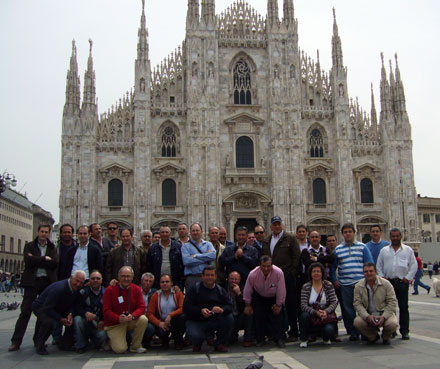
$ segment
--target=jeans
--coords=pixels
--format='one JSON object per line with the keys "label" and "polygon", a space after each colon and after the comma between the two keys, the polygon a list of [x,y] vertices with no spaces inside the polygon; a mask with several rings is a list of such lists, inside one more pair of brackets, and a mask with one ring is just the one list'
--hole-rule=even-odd
{"label": "jeans", "polygon": [[80,316],[75,316],[73,321],[74,335],[75,349],[85,349],[88,345],[88,341],[90,338],[93,348],[100,348],[105,342],[107,338],[107,333],[103,330],[99,331],[93,324],[92,322],[87,322],[86,319]]}
{"label": "jeans", "polygon": [[354,288],[355,284],[350,285],[341,285],[341,290],[340,288],[341,293],[342,305],[342,312],[344,320],[344,325],[346,326],[347,332],[350,336],[359,336],[359,331],[355,328],[353,323],[356,316],[356,312],[353,305],[354,293]]}
{"label": "jeans", "polygon": [[393,286],[396,296],[398,302],[399,310],[399,317],[400,333],[402,334],[409,333],[409,319],[408,298],[409,284],[396,279],[389,280]]}
{"label": "jeans", "polygon": [[186,328],[187,334],[190,340],[193,345],[201,345],[206,337],[214,332],[217,332],[216,337],[216,341],[214,342],[214,346],[223,345],[227,344],[233,328],[234,320],[231,313],[226,315],[222,314],[219,314],[207,319],[202,321],[186,320]]}
{"label": "jeans", "polygon": [[[311,324],[311,314],[308,312],[303,312],[300,316],[299,322],[300,330],[300,341],[303,342],[308,341]],[[336,323],[329,323],[323,326],[312,327],[313,330],[320,330],[323,340],[326,341],[333,339],[336,335]]]}
{"label": "jeans", "polygon": [[423,288],[428,291],[430,288],[430,287],[422,282],[421,283],[421,278],[423,274],[423,269],[418,269],[415,276],[414,285],[414,293],[418,293],[418,286],[422,287]]}

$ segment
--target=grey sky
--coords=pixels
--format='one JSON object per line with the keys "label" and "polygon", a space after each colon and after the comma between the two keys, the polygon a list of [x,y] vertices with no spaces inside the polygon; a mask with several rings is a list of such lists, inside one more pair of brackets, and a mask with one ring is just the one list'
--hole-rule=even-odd
{"label": "grey sky", "polygon": [[[51,211],[58,221],[58,202],[60,182],[60,145],[62,112],[65,99],[65,81],[71,53],[71,40],[76,39],[81,83],[83,80],[89,49],[88,39],[92,38],[99,113],[104,112],[133,86],[134,64],[141,11],[141,0],[0,0],[0,7],[0,132],[0,171],[8,170],[17,176],[19,189],[27,192],[30,200]],[[350,97],[358,97],[363,110],[370,111],[370,83],[373,82],[377,108],[379,113],[380,52],[384,51],[388,73],[390,57],[394,61],[394,52],[398,53],[400,70],[406,92],[407,108],[412,126],[413,152],[417,192],[423,195],[440,197],[440,173],[435,164],[439,136],[440,110],[436,108],[440,101],[439,82],[440,49],[438,45],[440,2],[436,0],[332,0],[294,0],[295,15],[299,23],[299,47],[315,60],[319,48],[322,69],[328,71],[331,67],[332,6],[336,7],[336,15],[343,47],[344,62],[348,69],[348,85]],[[146,0],[147,23],[150,39],[150,56],[152,67],[156,65],[184,40],[187,0]],[[261,15],[266,16],[267,0],[247,0]],[[233,0],[216,0],[217,15],[232,4]],[[283,1],[278,0],[281,17]]]}

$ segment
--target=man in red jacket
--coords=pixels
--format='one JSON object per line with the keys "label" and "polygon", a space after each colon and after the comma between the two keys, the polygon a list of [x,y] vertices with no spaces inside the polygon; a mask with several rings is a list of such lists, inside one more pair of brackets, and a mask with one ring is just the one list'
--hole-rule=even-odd
{"label": "man in red jacket", "polygon": [[145,304],[140,287],[132,283],[134,275],[133,269],[128,266],[124,266],[119,270],[118,277],[119,283],[114,286],[108,286],[105,291],[103,298],[103,303],[104,325],[113,351],[118,354],[125,353],[128,347],[126,337],[127,331],[133,330],[133,337],[129,352],[137,353],[145,353],[146,349],[141,347],[142,340],[148,321],[145,315]]}

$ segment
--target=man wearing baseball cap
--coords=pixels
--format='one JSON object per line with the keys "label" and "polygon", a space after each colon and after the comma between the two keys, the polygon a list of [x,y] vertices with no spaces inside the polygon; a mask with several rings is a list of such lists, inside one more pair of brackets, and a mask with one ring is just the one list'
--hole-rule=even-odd
{"label": "man wearing baseball cap", "polygon": [[271,256],[273,264],[282,269],[285,278],[286,294],[285,304],[287,312],[290,327],[288,340],[292,342],[298,340],[298,328],[297,305],[295,293],[296,289],[296,276],[298,275],[300,266],[300,249],[296,238],[292,235],[284,232],[282,220],[278,215],[271,218],[271,235],[263,241],[262,254]]}

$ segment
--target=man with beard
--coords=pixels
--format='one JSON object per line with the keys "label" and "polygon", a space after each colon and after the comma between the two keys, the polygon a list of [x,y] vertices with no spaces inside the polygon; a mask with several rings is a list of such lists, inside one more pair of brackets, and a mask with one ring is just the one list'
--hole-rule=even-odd
{"label": "man with beard", "polygon": [[69,248],[76,245],[76,241],[73,239],[74,229],[70,224],[64,224],[59,228],[60,235],[60,239],[57,246],[58,250],[59,265],[58,270],[58,280],[65,279],[60,275],[66,269],[67,255]]}

